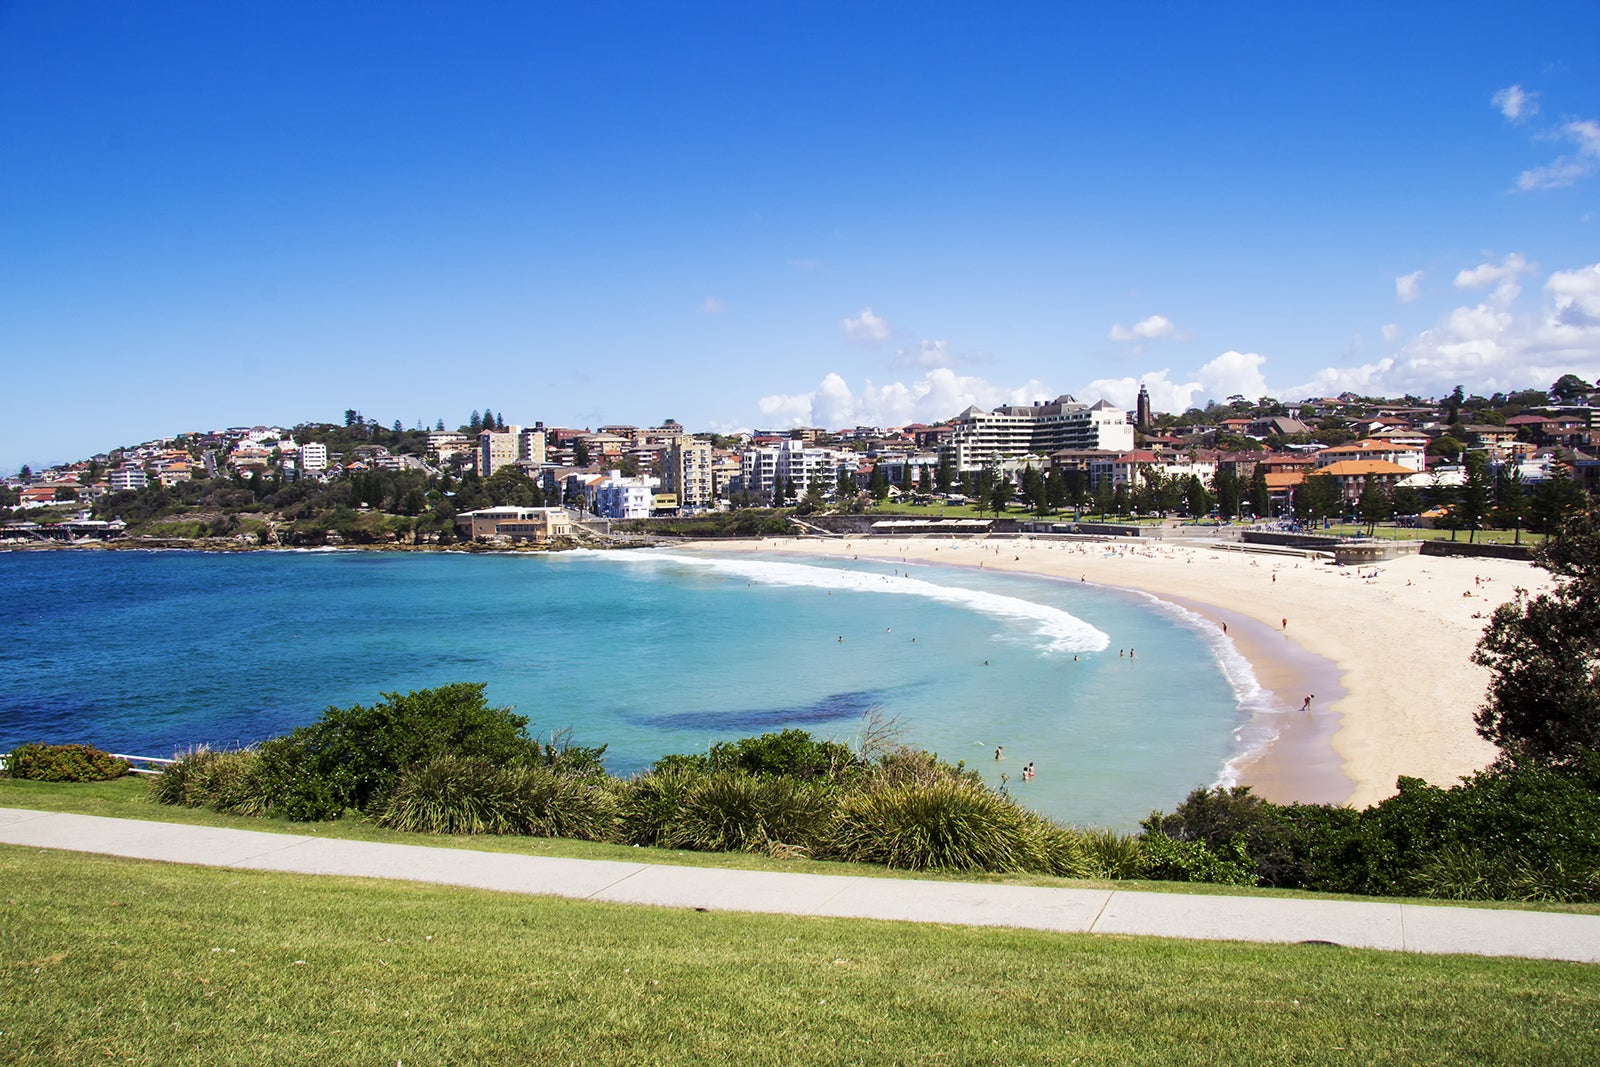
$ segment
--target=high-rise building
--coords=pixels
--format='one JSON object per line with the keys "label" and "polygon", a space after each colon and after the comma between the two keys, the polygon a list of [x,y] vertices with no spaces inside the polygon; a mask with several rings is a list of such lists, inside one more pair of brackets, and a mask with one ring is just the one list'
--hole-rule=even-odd
{"label": "high-rise building", "polygon": [[506,431],[484,430],[478,434],[477,471],[480,477],[488,478],[503,467],[516,463],[520,454],[521,427],[511,426]]}
{"label": "high-rise building", "polygon": [[1152,417],[1149,394],[1145,385],[1141,383],[1136,404],[1135,427],[1141,432],[1147,432],[1151,426]]}
{"label": "high-rise building", "polygon": [[710,443],[680,436],[668,447],[660,450],[660,469],[663,492],[677,494],[680,509],[687,512],[702,510],[709,507],[713,499],[712,452]]}
{"label": "high-rise building", "polygon": [[1134,428],[1128,422],[1126,413],[1102,400],[1090,406],[1079,403],[1066,394],[1051,402],[1031,405],[1005,405],[987,413],[972,405],[952,421],[950,434],[940,451],[951,459],[957,470],[977,470],[1006,457],[1032,454],[1047,455],[1063,449],[1125,451],[1134,448]]}

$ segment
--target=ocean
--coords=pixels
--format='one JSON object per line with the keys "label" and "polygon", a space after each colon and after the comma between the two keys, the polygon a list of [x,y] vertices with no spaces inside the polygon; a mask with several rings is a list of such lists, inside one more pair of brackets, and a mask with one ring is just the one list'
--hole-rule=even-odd
{"label": "ocean", "polygon": [[[1229,641],[1188,612],[1141,595],[1079,583],[871,559],[849,561],[654,550],[537,554],[62,551],[0,553],[6,608],[0,620],[0,752],[22,741],[85,742],[116,752],[165,757],[194,745],[252,744],[314,720],[323,709],[456,681],[485,681],[489,700],[528,716],[535,735],[570,730],[574,743],[608,746],[605,763],[614,775],[638,772],[666,753],[702,751],[715,742],[793,726],[850,743],[869,708],[900,723],[904,740],[974,768],[1032,808],[1072,824],[1131,829],[1154,808],[1170,809],[1194,787],[1230,781],[1232,761],[1261,742],[1273,709]],[[1031,760],[1037,777],[1024,783],[1021,771]]]}

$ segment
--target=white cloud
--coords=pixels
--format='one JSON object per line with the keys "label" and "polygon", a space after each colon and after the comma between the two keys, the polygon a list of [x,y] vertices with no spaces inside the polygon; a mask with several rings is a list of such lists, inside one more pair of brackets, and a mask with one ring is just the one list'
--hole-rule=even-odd
{"label": "white cloud", "polygon": [[943,340],[922,340],[915,346],[909,346],[898,349],[891,364],[897,368],[909,368],[913,369],[949,367],[959,361],[950,350],[949,343]]}
{"label": "white cloud", "polygon": [[1505,118],[1513,122],[1518,122],[1527,117],[1537,113],[1538,109],[1537,93],[1531,93],[1514,84],[1493,94],[1491,102]]}
{"label": "white cloud", "polygon": [[1202,405],[1208,400],[1223,400],[1232,395],[1240,394],[1253,399],[1268,394],[1269,390],[1261,370],[1267,359],[1259,354],[1229,350],[1200,367],[1192,381],[1174,381],[1169,368],[1147,372],[1138,377],[1105,378],[1091,381],[1078,398],[1090,401],[1102,399],[1119,407],[1133,409],[1141,384],[1148,391],[1154,411],[1180,412]]}
{"label": "white cloud", "polygon": [[1238,393],[1252,400],[1270,392],[1261,368],[1267,363],[1266,357],[1256,353],[1243,353],[1230,349],[1201,367],[1198,373],[1205,397],[1221,400]]}
{"label": "white cloud", "polygon": [[1109,333],[1109,339],[1122,342],[1176,337],[1178,333],[1177,329],[1171,321],[1162,315],[1154,314],[1130,327],[1114,324]]}
{"label": "white cloud", "polygon": [[1483,394],[1542,386],[1569,372],[1592,379],[1600,375],[1600,263],[1550,275],[1543,286],[1538,308],[1520,311],[1506,295],[1504,280],[1487,302],[1453,309],[1433,327],[1404,344],[1393,356],[1360,365],[1327,368],[1317,373],[1310,382],[1287,391],[1288,396],[1333,395],[1346,390],[1369,395],[1444,395],[1458,383]]}
{"label": "white cloud", "polygon": [[1420,282],[1425,275],[1425,271],[1419,270],[1395,278],[1395,289],[1397,299],[1402,303],[1412,303],[1420,297]]}
{"label": "white cloud", "polygon": [[1458,288],[1479,288],[1495,283],[1514,279],[1535,268],[1529,264],[1523,256],[1516,252],[1505,256],[1501,264],[1485,263],[1471,269],[1463,269],[1456,275],[1453,285]]}
{"label": "white cloud", "polygon": [[771,427],[819,426],[832,429],[858,425],[896,426],[914,422],[936,422],[946,420],[973,404],[985,410],[1004,404],[1021,404],[1058,395],[1036,380],[1013,389],[999,386],[977,377],[960,375],[947,368],[933,368],[918,380],[877,385],[869,379],[854,389],[840,374],[830,373],[810,392],[795,394],[777,394],[761,398],[757,403],[763,417]]}
{"label": "white cloud", "polygon": [[1381,327],[1381,334],[1385,342],[1391,343],[1397,338],[1399,331],[1398,325],[1394,323],[1389,323]]}
{"label": "white cloud", "polygon": [[725,301],[715,297],[708,296],[703,301],[700,307],[702,312],[710,314],[719,314],[726,310],[727,306]]}
{"label": "white cloud", "polygon": [[865,307],[857,316],[845,318],[840,322],[850,340],[867,343],[875,343],[888,340],[892,332],[887,320],[874,314],[871,307]]}
{"label": "white cloud", "polygon": [[1517,179],[1516,188],[1522,192],[1560,188],[1572,185],[1600,169],[1600,123],[1586,119],[1566,122],[1556,131],[1547,135],[1547,139],[1572,142],[1577,153],[1560,156],[1547,165],[1522,172]]}

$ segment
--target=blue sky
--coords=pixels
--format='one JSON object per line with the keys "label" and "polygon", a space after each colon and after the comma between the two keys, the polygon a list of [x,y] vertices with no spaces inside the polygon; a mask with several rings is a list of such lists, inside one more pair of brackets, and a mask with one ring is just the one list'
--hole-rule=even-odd
{"label": "blue sky", "polygon": [[1600,8],[1590,4],[1237,5],[889,4],[89,4],[0,1],[0,349],[8,401],[0,433],[0,472],[60,461],[182,430],[340,418],[347,407],[384,422],[459,424],[486,407],[515,422],[576,426],[680,420],[695,430],[940,420],[964,408],[1064,394],[1128,404],[1142,381],[1165,410],[1227,396],[1481,392],[1547,385],[1565,371],[1600,378]]}

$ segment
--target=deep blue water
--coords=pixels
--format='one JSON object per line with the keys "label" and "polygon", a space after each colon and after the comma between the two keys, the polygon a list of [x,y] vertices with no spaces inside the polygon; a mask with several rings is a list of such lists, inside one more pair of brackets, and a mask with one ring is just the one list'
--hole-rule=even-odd
{"label": "deep blue water", "polygon": [[[849,742],[868,707],[901,719],[907,740],[977,767],[1032,806],[1067,821],[1130,828],[1154,807],[1171,808],[1192,787],[1216,781],[1244,746],[1258,690],[1229,645],[1187,614],[1129,594],[1072,583],[899,563],[652,552],[485,555],[372,553],[0,552],[0,752],[21,741],[83,741],[117,752],[164,756],[197,744],[225,746],[257,742],[313,720],[326,706],[371,702],[380,694],[461,681],[486,681],[489,700],[529,716],[536,734],[569,728],[578,744],[608,744],[607,769],[625,775],[666,754],[791,725]],[[1024,785],[1019,772],[1032,759],[1039,777]]]}

